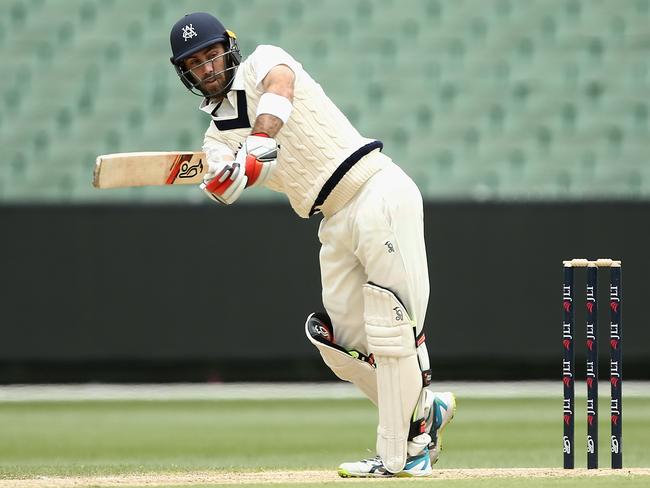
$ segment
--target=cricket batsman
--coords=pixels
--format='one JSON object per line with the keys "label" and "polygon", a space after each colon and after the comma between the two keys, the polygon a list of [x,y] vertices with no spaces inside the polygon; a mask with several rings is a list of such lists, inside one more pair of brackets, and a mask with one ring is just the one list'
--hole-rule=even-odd
{"label": "cricket batsman", "polygon": [[260,44],[248,58],[242,60],[235,34],[209,13],[196,12],[184,16],[170,29],[171,61],[183,85],[203,100],[199,108],[211,117],[202,145],[210,167],[200,188],[217,204],[232,205],[248,187],[263,186],[286,195],[294,211],[303,219],[322,213],[319,231],[323,305],[326,311],[309,314],[305,326],[307,339],[318,349],[324,361],[340,379],[354,383],[378,408],[377,457],[341,464],[338,471],[342,477],[428,476],[441,451],[441,432],[454,416],[455,399],[452,393],[430,391],[431,372],[423,328],[429,293],[429,284],[423,228],[423,202],[416,184],[382,151],[383,142],[362,136],[298,62],[280,47]]}

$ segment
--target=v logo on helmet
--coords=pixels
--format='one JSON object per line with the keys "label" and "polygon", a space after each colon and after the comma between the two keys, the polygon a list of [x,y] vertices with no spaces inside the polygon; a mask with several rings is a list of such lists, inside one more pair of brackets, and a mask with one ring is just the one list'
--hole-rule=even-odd
{"label": "v logo on helmet", "polygon": [[185,25],[182,29],[182,34],[183,38],[187,43],[187,40],[197,36],[198,35],[193,27],[193,24],[187,24],[189,25]]}

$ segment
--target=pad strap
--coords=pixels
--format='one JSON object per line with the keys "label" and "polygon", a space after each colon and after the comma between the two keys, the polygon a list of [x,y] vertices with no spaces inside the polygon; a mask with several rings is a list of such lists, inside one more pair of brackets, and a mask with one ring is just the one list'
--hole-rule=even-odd
{"label": "pad strap", "polygon": [[411,422],[408,438],[410,440],[417,436],[421,434],[426,433],[426,419],[422,418]]}
{"label": "pad strap", "polygon": [[422,373],[422,377],[423,387],[429,386],[432,381],[432,370],[430,367],[428,359],[428,354],[425,341],[426,340],[424,331],[422,330],[420,334],[416,335],[416,349],[418,354],[418,358],[420,366]]}

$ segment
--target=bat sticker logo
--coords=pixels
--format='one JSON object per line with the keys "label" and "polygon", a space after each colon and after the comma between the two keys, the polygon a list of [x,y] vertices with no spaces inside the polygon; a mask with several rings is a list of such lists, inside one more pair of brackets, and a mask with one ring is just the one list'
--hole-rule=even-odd
{"label": "bat sticker logo", "polygon": [[200,158],[197,163],[191,166],[185,161],[181,166],[180,172],[178,176],[180,178],[191,178],[195,177],[198,173],[202,172],[203,168],[202,160]]}
{"label": "bat sticker logo", "polygon": [[202,161],[200,160],[194,166],[188,166],[192,158],[192,154],[185,153],[187,154],[179,154],[174,160],[170,168],[165,184],[170,185],[174,183],[178,177],[183,178],[190,178],[194,176],[203,169]]}

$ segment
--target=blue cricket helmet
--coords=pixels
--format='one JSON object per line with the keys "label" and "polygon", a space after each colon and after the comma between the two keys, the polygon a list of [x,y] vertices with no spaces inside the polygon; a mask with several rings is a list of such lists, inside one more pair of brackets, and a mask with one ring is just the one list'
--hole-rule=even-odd
{"label": "blue cricket helmet", "polygon": [[[202,96],[207,96],[198,88],[198,84],[189,71],[184,68],[183,61],[191,55],[216,43],[224,43],[226,51],[226,70],[230,72],[230,81],[222,93],[227,92],[233,79],[237,67],[241,61],[241,56],[235,34],[225,28],[219,20],[211,14],[203,12],[194,12],[186,15],[175,23],[170,32],[170,41],[172,53],[170,60],[183,84],[193,93]],[[213,96],[218,94],[209,94]]]}

